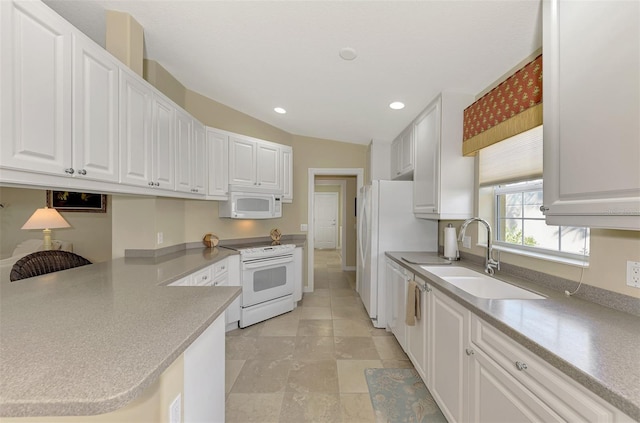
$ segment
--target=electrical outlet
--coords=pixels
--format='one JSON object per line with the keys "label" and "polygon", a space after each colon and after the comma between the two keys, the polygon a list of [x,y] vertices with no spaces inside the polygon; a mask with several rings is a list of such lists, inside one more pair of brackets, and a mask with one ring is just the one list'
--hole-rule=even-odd
{"label": "electrical outlet", "polygon": [[169,423],[181,423],[181,396],[179,393],[178,395],[170,405],[169,410]]}
{"label": "electrical outlet", "polygon": [[627,261],[627,285],[633,287],[640,288],[640,262],[632,261]]}
{"label": "electrical outlet", "polygon": [[163,242],[163,232],[158,232],[157,235],[157,244],[162,244]]}
{"label": "electrical outlet", "polygon": [[463,241],[462,243],[464,248],[471,248],[471,236],[465,236],[463,237]]}

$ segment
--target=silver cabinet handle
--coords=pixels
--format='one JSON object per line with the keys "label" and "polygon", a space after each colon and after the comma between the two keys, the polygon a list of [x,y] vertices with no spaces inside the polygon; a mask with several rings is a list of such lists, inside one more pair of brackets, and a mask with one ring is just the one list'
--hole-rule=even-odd
{"label": "silver cabinet handle", "polygon": [[466,348],[465,351],[465,352],[467,356],[471,356],[475,354],[475,351],[474,350],[470,348]]}
{"label": "silver cabinet handle", "polygon": [[549,208],[544,206],[545,205],[541,205],[539,210],[543,213],[549,210]]}
{"label": "silver cabinet handle", "polygon": [[64,172],[71,175],[74,174],[75,170],[72,168],[68,168],[64,170]]}
{"label": "silver cabinet handle", "polygon": [[205,274],[203,277],[203,280],[207,280],[208,278],[207,274],[206,276]]}
{"label": "silver cabinet handle", "polygon": [[87,173],[85,169],[82,169],[78,171],[78,174],[81,175],[86,175]]}
{"label": "silver cabinet handle", "polygon": [[515,364],[516,368],[520,371],[526,370],[528,367],[526,363],[518,361],[516,361]]}

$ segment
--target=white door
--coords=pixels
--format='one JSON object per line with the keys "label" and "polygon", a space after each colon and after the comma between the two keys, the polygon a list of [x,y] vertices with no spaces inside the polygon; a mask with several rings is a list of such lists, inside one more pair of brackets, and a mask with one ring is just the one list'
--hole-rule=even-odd
{"label": "white door", "polygon": [[193,126],[192,155],[191,159],[193,188],[193,193],[205,195],[206,191],[206,142],[205,127],[200,122],[193,120]]}
{"label": "white door", "polygon": [[338,193],[334,192],[326,193],[315,193],[314,209],[315,223],[315,237],[314,248],[319,249],[336,249],[337,245],[338,229]]}
{"label": "white door", "polygon": [[175,190],[175,164],[174,160],[175,154],[174,111],[174,107],[168,99],[154,92],[152,107],[153,121],[152,138],[153,150],[152,169],[152,179],[156,187],[167,190]]}
{"label": "white door", "polygon": [[[229,162],[228,157],[228,135],[214,131],[212,128],[206,128],[208,160],[208,177],[207,194],[209,198],[216,199],[228,199],[228,166]],[[220,198],[211,198],[213,197],[222,197]]]}
{"label": "white door", "polygon": [[280,149],[275,145],[257,143],[256,180],[257,184],[260,188],[280,190],[282,189],[280,181]]}
{"label": "white door", "polygon": [[192,134],[193,122],[191,116],[185,112],[180,110],[176,110],[176,154],[175,158],[176,162],[176,190],[184,192],[192,192],[192,172],[191,165],[193,132]]}

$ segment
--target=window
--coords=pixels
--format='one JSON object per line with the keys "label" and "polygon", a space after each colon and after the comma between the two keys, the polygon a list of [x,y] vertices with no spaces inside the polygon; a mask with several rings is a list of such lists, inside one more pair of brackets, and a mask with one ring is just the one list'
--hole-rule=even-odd
{"label": "window", "polygon": [[497,250],[507,250],[512,253],[534,256],[550,260],[582,265],[589,253],[590,234],[588,228],[553,226],[546,225],[544,214],[539,210],[543,203],[542,152],[542,125],[493,145],[479,151],[479,165],[480,201],[479,208],[481,216],[490,222],[495,229],[493,241]]}
{"label": "window", "polygon": [[588,255],[589,241],[589,228],[557,226],[546,225],[544,216],[540,209],[543,203],[542,179],[510,184],[493,186],[495,211],[495,241],[496,245],[534,250],[546,250],[551,253],[559,253],[565,257],[578,259]]}

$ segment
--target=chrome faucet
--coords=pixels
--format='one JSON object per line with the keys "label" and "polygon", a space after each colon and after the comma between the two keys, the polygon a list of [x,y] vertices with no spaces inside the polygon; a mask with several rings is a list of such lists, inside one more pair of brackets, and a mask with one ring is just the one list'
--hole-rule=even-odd
{"label": "chrome faucet", "polygon": [[458,239],[461,243],[465,235],[467,226],[471,223],[475,221],[484,224],[487,230],[487,252],[485,260],[485,272],[490,275],[494,274],[496,270],[500,270],[500,265],[499,260],[493,260],[492,241],[492,230],[490,224],[485,220],[478,217],[474,217],[466,220],[462,225],[460,231]]}

